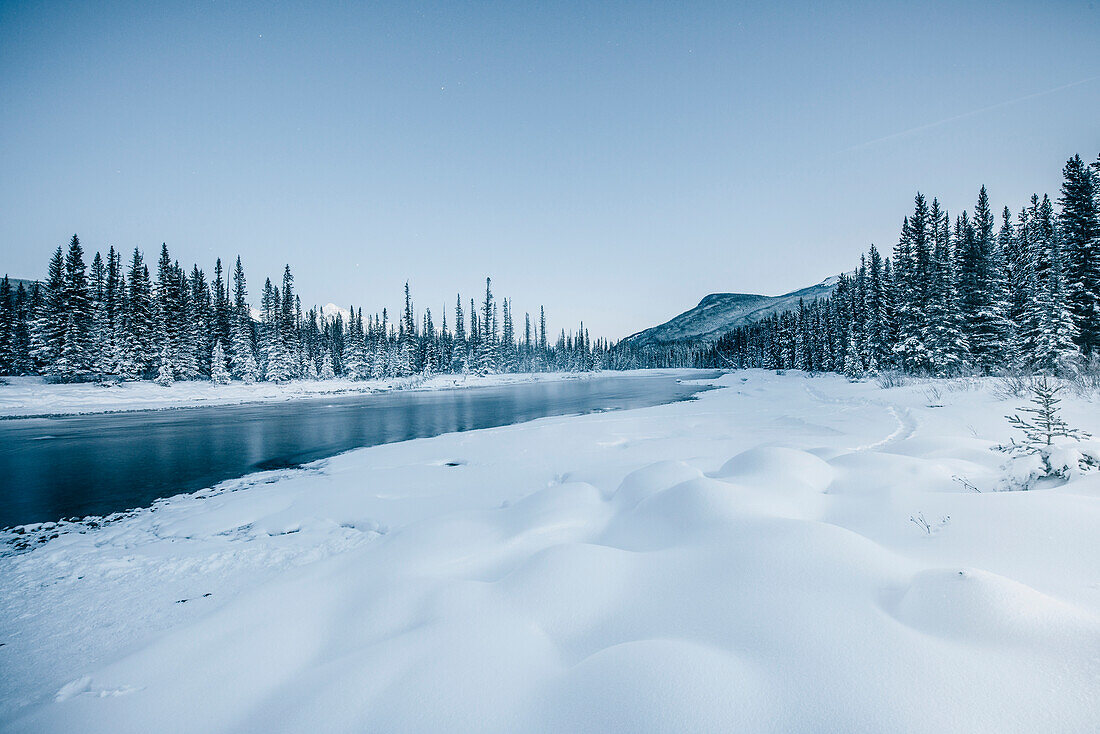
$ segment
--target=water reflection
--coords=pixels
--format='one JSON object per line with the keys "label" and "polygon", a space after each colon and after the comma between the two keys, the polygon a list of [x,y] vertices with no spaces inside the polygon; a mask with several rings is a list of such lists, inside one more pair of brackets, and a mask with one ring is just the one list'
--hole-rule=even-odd
{"label": "water reflection", "polygon": [[677,383],[673,377],[659,376],[616,376],[438,392],[412,392],[334,397],[266,404],[64,418],[0,421],[0,527],[72,516],[100,515],[149,504],[159,497],[196,490],[258,470],[292,466],[356,448],[453,432],[505,425],[547,416],[656,405],[688,397],[700,388]]}

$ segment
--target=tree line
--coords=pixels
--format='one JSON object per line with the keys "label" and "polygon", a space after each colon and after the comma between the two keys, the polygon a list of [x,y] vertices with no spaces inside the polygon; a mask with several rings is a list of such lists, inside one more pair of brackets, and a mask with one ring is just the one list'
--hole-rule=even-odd
{"label": "tree line", "polygon": [[418,315],[406,283],[404,309],[396,319],[386,310],[364,317],[362,307],[328,316],[315,307],[304,312],[289,265],[284,268],[280,286],[265,279],[257,315],[249,304],[246,276],[239,256],[229,273],[218,259],[211,281],[196,264],[188,271],[162,245],[154,276],[137,247],[125,265],[113,245],[103,257],[98,251],[87,268],[80,239],[74,234],[67,247],[54,250],[45,281],[13,286],[7,275],[0,283],[0,375],[42,374],[58,381],[155,379],[159,383],[205,379],[217,382],[346,377],[357,380],[443,373],[478,373],[598,370],[609,364],[612,345],[603,339],[591,340],[582,323],[575,333],[563,330],[554,338],[547,333],[545,309],[540,307],[537,320],[525,313],[519,331],[511,300],[495,298],[489,277],[481,304],[457,297],[451,327],[444,312],[438,328],[429,309]]}
{"label": "tree line", "polygon": [[1065,376],[1080,370],[1100,367],[1100,160],[1089,166],[1077,154],[1066,163],[1057,207],[1048,196],[1035,195],[1014,217],[1007,206],[996,217],[983,185],[972,213],[964,211],[953,219],[937,199],[916,194],[913,212],[905,218],[891,256],[884,256],[873,244],[853,272],[842,274],[830,297],[799,304],[798,308],[732,330],[708,348],[699,346],[690,359],[701,367],[756,367],[844,373],[852,377],[885,370],[945,377],[971,373],[988,374],[1018,371]]}

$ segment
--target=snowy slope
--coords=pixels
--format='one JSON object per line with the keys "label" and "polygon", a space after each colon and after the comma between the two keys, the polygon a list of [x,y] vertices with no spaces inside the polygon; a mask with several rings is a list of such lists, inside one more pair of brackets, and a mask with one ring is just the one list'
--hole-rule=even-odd
{"label": "snowy slope", "polygon": [[735,327],[757,321],[769,315],[797,308],[800,299],[808,302],[830,295],[836,286],[837,278],[832,277],[816,285],[778,296],[731,293],[711,294],[703,298],[697,306],[658,326],[652,327],[629,337],[625,340],[639,346],[645,346],[662,343],[695,340],[714,341]]}
{"label": "snowy slope", "polygon": [[[196,496],[179,497],[105,527],[61,535],[32,551],[0,558],[0,730],[11,732],[903,732],[1096,732],[1100,704],[1100,472],[1037,491],[995,492],[1004,455],[990,449],[1011,434],[1003,417],[1023,401],[996,398],[989,382],[967,381],[882,389],[874,384],[754,371],[729,375],[698,400],[640,410],[561,418],[363,449],[297,471],[260,474]],[[1096,405],[1066,396],[1066,419],[1100,435]],[[931,533],[909,520],[927,517]]]}

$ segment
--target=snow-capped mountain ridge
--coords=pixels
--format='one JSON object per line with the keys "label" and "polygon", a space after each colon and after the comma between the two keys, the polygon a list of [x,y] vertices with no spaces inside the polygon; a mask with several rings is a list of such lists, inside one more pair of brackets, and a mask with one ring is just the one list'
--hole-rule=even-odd
{"label": "snow-capped mountain ridge", "polygon": [[808,302],[829,296],[835,288],[840,278],[833,276],[815,285],[777,296],[739,293],[713,293],[703,297],[697,306],[680,314],[666,322],[629,336],[626,341],[638,346],[662,343],[689,341],[713,342],[735,327],[755,322],[770,315],[797,308],[800,299]]}
{"label": "snow-capped mountain ridge", "polygon": [[321,308],[322,315],[329,319],[334,319],[337,315],[341,316],[344,323],[348,322],[350,318],[350,311],[335,304],[330,302]]}

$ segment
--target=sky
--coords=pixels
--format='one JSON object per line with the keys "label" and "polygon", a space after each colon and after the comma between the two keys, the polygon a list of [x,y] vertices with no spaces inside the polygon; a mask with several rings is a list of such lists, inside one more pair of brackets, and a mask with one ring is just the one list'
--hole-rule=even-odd
{"label": "sky", "polygon": [[456,292],[479,297],[487,274],[520,315],[545,305],[552,330],[575,328],[582,319],[592,335],[616,339],[668,319],[713,292],[784,293],[852,268],[869,243],[891,248],[916,191],[940,198],[953,214],[972,206],[983,183],[995,205],[1018,209],[1034,191],[1056,194],[1065,160],[1076,152],[1093,161],[1100,152],[1100,2],[902,3],[600,2],[554,3],[22,2],[0,2],[0,273],[43,278],[50,252],[77,232],[87,250],[140,247],[154,262],[162,241],[185,266],[242,257],[253,296],[289,262],[304,304],[357,304],[369,312],[400,305],[407,280],[418,308],[452,309]]}

